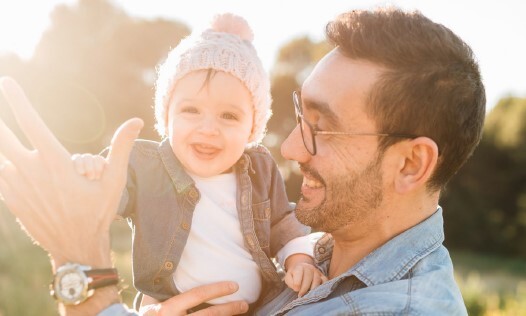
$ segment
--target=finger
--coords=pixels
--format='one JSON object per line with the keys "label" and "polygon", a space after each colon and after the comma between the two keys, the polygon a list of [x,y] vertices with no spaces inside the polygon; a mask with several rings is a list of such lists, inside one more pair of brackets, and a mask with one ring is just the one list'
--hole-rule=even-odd
{"label": "finger", "polygon": [[313,278],[310,288],[310,290],[311,290],[317,287],[322,284],[321,275],[317,273],[316,273]]}
{"label": "finger", "polygon": [[84,166],[84,163],[80,154],[74,154],[73,156],[72,154],[72,159],[76,172],[81,175],[85,175],[86,174],[86,170]]}
{"label": "finger", "polygon": [[86,176],[89,180],[93,180],[95,177],[95,167],[94,156],[93,158],[91,154],[83,154],[82,156],[82,160],[84,163],[84,167],[86,171]]}
{"label": "finger", "polygon": [[104,171],[104,168],[106,164],[106,160],[102,157],[97,155],[98,156],[94,156],[95,158],[94,163],[94,167],[95,179],[98,180],[100,179]]}
{"label": "finger", "polygon": [[6,126],[4,122],[0,118],[0,152],[8,159],[12,161],[16,161],[16,162],[20,161],[24,154],[28,152],[27,148],[21,144],[16,135]]}
{"label": "finger", "polygon": [[285,276],[284,281],[288,287],[294,290],[294,282],[293,278],[292,273],[291,271],[287,271],[287,272]]}
{"label": "finger", "polygon": [[234,301],[236,302],[231,302],[223,304],[215,305],[202,310],[200,310],[194,313],[188,314],[195,316],[214,315],[234,315],[243,314],[247,312],[249,308],[248,304],[243,301]]}
{"label": "finger", "polygon": [[167,311],[167,315],[174,314],[187,310],[212,299],[228,295],[236,292],[238,289],[237,283],[225,281],[207,285],[200,286],[173,297],[162,303],[163,311]]}
{"label": "finger", "polygon": [[107,170],[108,178],[113,179],[126,173],[130,153],[134,144],[134,140],[138,137],[139,133],[142,128],[144,123],[141,119],[135,118],[127,121],[118,128],[113,137],[107,159],[108,163]]}
{"label": "finger", "polygon": [[293,273],[293,279],[294,289],[299,292],[302,281],[304,273],[304,269],[302,269],[299,265],[295,267]]}
{"label": "finger", "polygon": [[304,270],[303,276],[300,289],[299,288],[298,296],[300,297],[307,293],[311,286],[313,279],[313,275],[312,271],[306,271]]}
{"label": "finger", "polygon": [[45,152],[49,154],[63,154],[67,152],[47,127],[38,114],[31,105],[21,87],[11,78],[7,77],[0,78],[0,89],[11,108],[20,127],[26,136],[35,148],[41,152]]}
{"label": "finger", "polygon": [[17,176],[15,167],[8,161],[3,161],[0,166],[0,195],[12,214],[18,217],[17,213],[23,200],[20,196],[17,196],[17,193],[21,190],[17,190],[20,186],[19,182],[23,180],[18,176]]}

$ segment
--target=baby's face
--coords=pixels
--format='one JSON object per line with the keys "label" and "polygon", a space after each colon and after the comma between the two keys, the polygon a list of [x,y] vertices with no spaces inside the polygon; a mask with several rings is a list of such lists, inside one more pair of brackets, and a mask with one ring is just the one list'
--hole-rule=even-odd
{"label": "baby's face", "polygon": [[187,74],[177,82],[168,108],[168,136],[175,155],[187,171],[201,177],[208,177],[220,174],[229,170],[241,156],[252,132],[254,112],[250,92],[242,82],[234,76],[224,72],[215,72],[207,83],[207,70],[199,70]]}

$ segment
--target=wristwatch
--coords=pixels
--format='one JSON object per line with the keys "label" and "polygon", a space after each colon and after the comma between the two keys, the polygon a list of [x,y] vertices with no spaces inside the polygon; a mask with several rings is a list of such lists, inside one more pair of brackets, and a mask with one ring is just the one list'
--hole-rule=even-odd
{"label": "wristwatch", "polygon": [[102,287],[118,284],[119,280],[117,269],[112,268],[104,269],[93,269],[89,266],[72,263],[66,263],[58,268],[50,287],[50,294],[58,301],[66,305],[75,305],[79,304],[92,296],[95,290]]}

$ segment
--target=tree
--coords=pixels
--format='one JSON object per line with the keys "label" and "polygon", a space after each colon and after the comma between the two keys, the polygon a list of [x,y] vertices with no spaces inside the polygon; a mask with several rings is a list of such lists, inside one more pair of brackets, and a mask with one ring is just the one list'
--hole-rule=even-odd
{"label": "tree", "polygon": [[36,48],[33,58],[25,64],[20,64],[18,72],[12,69],[4,74],[12,75],[23,84],[35,106],[53,131],[71,152],[98,152],[109,143],[109,139],[119,123],[131,117],[136,116],[144,118],[146,127],[140,137],[154,139],[159,138],[153,128],[154,123],[153,106],[153,87],[156,75],[156,65],[165,58],[169,50],[177,45],[182,38],[189,34],[189,28],[182,23],[160,19],[154,20],[133,19],[106,0],[80,0],[74,5],[59,5],[51,14],[51,26],[44,34]]}
{"label": "tree", "polygon": [[504,98],[498,103],[487,117],[482,141],[475,153],[449,185],[442,199],[442,203],[445,207],[445,213],[447,244],[453,247],[508,255],[519,256],[526,258],[526,249],[524,245],[526,236],[526,99],[512,98]]}

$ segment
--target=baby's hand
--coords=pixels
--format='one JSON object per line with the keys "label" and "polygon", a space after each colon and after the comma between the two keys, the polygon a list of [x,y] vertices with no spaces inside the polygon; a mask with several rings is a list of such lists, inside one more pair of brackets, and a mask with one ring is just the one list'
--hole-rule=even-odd
{"label": "baby's hand", "polygon": [[73,160],[74,166],[77,172],[81,175],[83,175],[90,180],[99,180],[102,176],[106,162],[106,160],[101,156],[89,154],[75,154],[70,158]]}
{"label": "baby's hand", "polygon": [[308,291],[313,289],[325,282],[329,279],[311,263],[304,262],[300,262],[287,271],[285,278],[285,282],[287,286],[296,292],[298,292],[298,297],[301,297],[307,293]]}

